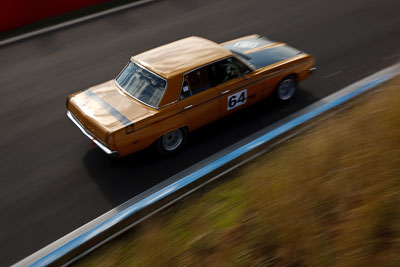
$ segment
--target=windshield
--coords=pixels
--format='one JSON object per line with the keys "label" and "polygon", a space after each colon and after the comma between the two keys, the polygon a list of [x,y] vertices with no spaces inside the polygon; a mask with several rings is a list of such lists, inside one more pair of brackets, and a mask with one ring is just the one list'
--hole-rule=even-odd
{"label": "windshield", "polygon": [[254,68],[254,66],[250,60],[252,59],[247,55],[243,53],[233,50],[230,50],[231,52],[241,59],[241,61],[243,61],[249,65],[253,68]]}
{"label": "windshield", "polygon": [[163,95],[166,88],[166,80],[147,70],[134,62],[130,62],[122,72],[116,80],[117,84],[124,90],[133,97],[142,102],[152,107],[157,107]]}

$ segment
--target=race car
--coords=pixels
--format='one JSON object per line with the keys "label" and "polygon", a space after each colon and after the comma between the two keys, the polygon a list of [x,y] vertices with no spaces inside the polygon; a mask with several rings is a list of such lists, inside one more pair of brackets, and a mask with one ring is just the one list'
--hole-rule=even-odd
{"label": "race car", "polygon": [[115,156],[124,156],[146,148],[154,144],[160,153],[167,155],[177,152],[185,143],[188,133],[236,111],[254,104],[273,94],[281,101],[287,101],[294,96],[298,84],[313,72],[315,60],[311,55],[289,46],[284,43],[272,41],[260,35],[251,35],[220,44],[200,37],[189,37],[155,48],[132,57],[120,74],[114,79],[68,96],[66,104],[68,117],[74,122],[79,129],[107,154]]}

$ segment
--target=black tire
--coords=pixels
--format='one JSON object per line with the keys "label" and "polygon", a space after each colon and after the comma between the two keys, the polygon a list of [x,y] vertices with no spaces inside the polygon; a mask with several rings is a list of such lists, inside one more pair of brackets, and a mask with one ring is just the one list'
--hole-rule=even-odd
{"label": "black tire", "polygon": [[281,82],[280,82],[275,90],[275,95],[278,100],[282,102],[284,102],[288,101],[293,98],[298,88],[298,83],[296,77],[292,75],[290,75],[281,80]]}
{"label": "black tire", "polygon": [[156,142],[156,147],[160,154],[165,155],[171,155],[175,153],[181,149],[183,147],[186,142],[187,136],[187,129],[185,128],[181,128],[169,132],[160,137]]}

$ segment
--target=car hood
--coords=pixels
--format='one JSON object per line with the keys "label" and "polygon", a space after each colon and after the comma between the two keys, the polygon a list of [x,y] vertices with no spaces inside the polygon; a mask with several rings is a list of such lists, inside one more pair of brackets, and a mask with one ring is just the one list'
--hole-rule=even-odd
{"label": "car hood", "polygon": [[84,117],[94,121],[109,132],[111,132],[127,126],[154,114],[156,111],[135,100],[126,94],[120,89],[116,85],[114,80],[112,80],[90,88],[72,96],[69,100],[68,107],[74,114],[78,118]]}
{"label": "car hood", "polygon": [[225,48],[235,53],[249,62],[255,69],[259,69],[278,62],[292,58],[305,53],[299,50],[289,46],[284,43],[276,42],[270,40],[264,37],[257,35],[252,35],[243,38],[237,39],[226,43],[220,44]]}

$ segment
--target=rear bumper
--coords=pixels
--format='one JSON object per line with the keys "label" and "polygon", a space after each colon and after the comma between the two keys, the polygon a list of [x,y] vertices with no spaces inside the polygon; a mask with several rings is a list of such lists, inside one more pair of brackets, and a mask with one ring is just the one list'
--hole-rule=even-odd
{"label": "rear bumper", "polygon": [[98,140],[88,131],[87,131],[75,116],[69,111],[67,111],[67,115],[82,132],[91,140],[100,148],[106,153],[111,156],[115,156],[116,157],[118,156],[118,152],[110,149],[104,144]]}

